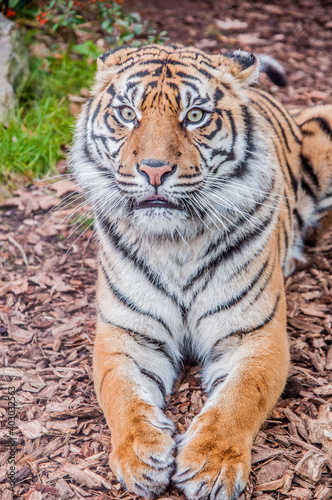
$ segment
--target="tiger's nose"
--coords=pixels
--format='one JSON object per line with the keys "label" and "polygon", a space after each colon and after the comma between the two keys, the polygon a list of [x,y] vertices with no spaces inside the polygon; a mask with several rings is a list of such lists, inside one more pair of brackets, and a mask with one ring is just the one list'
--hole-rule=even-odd
{"label": "tiger's nose", "polygon": [[138,166],[138,170],[148,176],[150,184],[153,186],[160,186],[163,181],[162,177],[166,174],[172,172],[173,168],[169,165],[162,163],[164,162],[153,160],[148,159],[142,161],[141,165]]}

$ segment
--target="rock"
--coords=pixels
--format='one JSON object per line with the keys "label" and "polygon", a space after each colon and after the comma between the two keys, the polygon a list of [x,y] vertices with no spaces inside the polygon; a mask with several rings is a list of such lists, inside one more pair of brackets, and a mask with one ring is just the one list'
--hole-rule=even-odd
{"label": "rock", "polygon": [[13,108],[16,102],[16,96],[22,88],[29,74],[29,56],[20,32],[16,24],[8,19],[0,13],[0,59],[1,63],[0,68],[0,123],[6,120],[7,115]]}

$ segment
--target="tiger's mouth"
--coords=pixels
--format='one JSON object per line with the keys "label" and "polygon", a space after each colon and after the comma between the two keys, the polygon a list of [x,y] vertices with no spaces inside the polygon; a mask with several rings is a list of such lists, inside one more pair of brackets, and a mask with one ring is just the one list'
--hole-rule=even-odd
{"label": "tiger's mouth", "polygon": [[134,209],[153,208],[165,208],[177,210],[182,210],[185,208],[180,205],[176,205],[161,195],[156,194],[140,202],[132,204]]}

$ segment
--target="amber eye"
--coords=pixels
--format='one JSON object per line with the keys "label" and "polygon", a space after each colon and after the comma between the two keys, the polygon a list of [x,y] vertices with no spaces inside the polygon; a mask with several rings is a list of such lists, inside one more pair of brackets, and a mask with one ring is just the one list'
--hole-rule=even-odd
{"label": "amber eye", "polygon": [[203,119],[204,113],[201,109],[196,108],[192,108],[187,114],[186,117],[189,122],[193,123],[197,123]]}
{"label": "amber eye", "polygon": [[120,111],[121,116],[124,120],[128,122],[132,122],[136,118],[136,114],[134,110],[132,108],[128,107],[122,107],[124,108],[120,108],[119,113]]}

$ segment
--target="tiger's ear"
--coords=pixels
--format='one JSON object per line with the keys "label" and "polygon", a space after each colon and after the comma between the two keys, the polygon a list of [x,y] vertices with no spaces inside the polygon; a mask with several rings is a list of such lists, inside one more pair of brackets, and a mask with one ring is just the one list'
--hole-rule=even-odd
{"label": "tiger's ear", "polygon": [[258,78],[259,70],[259,62],[258,58],[255,54],[244,51],[239,49],[233,52],[229,52],[223,55],[223,58],[226,58],[227,64],[229,70],[242,84],[249,85],[253,83],[257,82]]}

